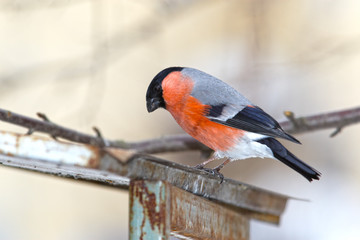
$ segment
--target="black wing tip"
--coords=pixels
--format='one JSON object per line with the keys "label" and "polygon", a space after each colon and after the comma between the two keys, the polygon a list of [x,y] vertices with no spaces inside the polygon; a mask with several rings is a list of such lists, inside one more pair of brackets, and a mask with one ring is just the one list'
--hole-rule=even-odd
{"label": "black wing tip", "polygon": [[312,182],[314,180],[320,180],[321,174],[321,173],[313,169],[314,173],[313,174],[309,174],[305,176],[306,175],[302,175],[310,182]]}
{"label": "black wing tip", "polygon": [[[282,138],[293,142],[301,145],[301,142],[294,137],[287,133],[282,129],[280,125],[274,118],[257,106],[247,106],[240,110],[237,114],[231,118],[224,121],[217,121],[220,123],[236,128],[276,138]],[[214,117],[218,117],[221,113],[225,105],[221,105],[214,106],[210,109],[209,116]],[[216,121],[215,119],[211,119],[212,121]]]}
{"label": "black wing tip", "polygon": [[297,139],[291,135],[285,132],[284,133],[286,137],[283,137],[286,139],[292,142],[299,144],[301,144],[301,142]]}

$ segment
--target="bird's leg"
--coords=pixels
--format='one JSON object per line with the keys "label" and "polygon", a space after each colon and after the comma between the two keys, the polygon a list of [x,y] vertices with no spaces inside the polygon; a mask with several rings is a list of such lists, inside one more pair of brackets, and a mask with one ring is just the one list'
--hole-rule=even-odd
{"label": "bird's leg", "polygon": [[217,166],[218,167],[213,168],[213,170],[219,172],[224,166],[230,162],[230,158],[227,158],[224,162]]}
{"label": "bird's leg", "polygon": [[195,166],[193,166],[197,169],[204,169],[204,166],[209,163],[217,159],[214,157],[212,157],[207,160]]}

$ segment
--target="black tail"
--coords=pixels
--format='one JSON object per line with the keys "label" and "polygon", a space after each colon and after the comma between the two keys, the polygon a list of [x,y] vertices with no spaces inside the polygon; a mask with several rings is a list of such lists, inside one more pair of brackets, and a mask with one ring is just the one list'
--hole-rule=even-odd
{"label": "black tail", "polygon": [[273,138],[269,137],[259,140],[258,141],[258,142],[264,144],[272,150],[274,157],[293,169],[302,175],[308,180],[311,182],[314,179],[319,180],[321,173],[316,170],[305,163],[303,162],[285,148],[280,142]]}

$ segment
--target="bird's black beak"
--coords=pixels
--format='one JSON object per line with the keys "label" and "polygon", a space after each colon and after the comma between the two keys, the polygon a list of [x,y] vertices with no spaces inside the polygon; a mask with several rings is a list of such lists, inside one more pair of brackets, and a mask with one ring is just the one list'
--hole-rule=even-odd
{"label": "bird's black beak", "polygon": [[151,98],[151,99],[147,101],[147,110],[149,113],[154,111],[160,107],[161,103],[160,99],[158,98]]}

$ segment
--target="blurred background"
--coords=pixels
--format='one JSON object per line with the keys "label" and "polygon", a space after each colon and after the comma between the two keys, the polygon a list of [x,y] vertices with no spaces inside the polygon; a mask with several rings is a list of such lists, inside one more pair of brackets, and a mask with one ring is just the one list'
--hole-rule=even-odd
{"label": "blurred background", "polygon": [[[229,83],[277,119],[282,121],[284,109],[292,111],[298,116],[338,110],[359,105],[360,71],[360,2],[348,0],[340,1],[325,0],[321,1],[299,0],[284,1],[270,0],[161,0],[157,1],[105,0],[28,0],[24,1],[2,0],[0,4],[0,96],[1,108],[30,116],[43,111],[53,122],[91,134],[91,126],[98,126],[106,138],[136,141],[182,132],[168,112],[160,110],[148,115],[145,105],[145,93],[152,78],[163,68],[171,66],[188,66],[203,70]],[[360,190],[360,124],[345,128],[336,138],[328,138],[333,130],[320,131],[296,136],[303,144],[286,143],[287,147],[302,159],[322,173],[322,180],[310,183],[300,175],[279,162],[267,159],[253,159],[236,162],[222,170],[225,176],[266,189],[310,201],[290,200],[279,227],[254,221],[251,225],[251,239],[359,239]],[[88,239],[127,239],[128,227],[128,197],[126,192],[0,166],[0,239],[56,239]],[[199,152],[158,155],[159,157],[189,165],[195,165],[203,161]],[[0,129],[25,133],[24,129],[0,122]]]}

